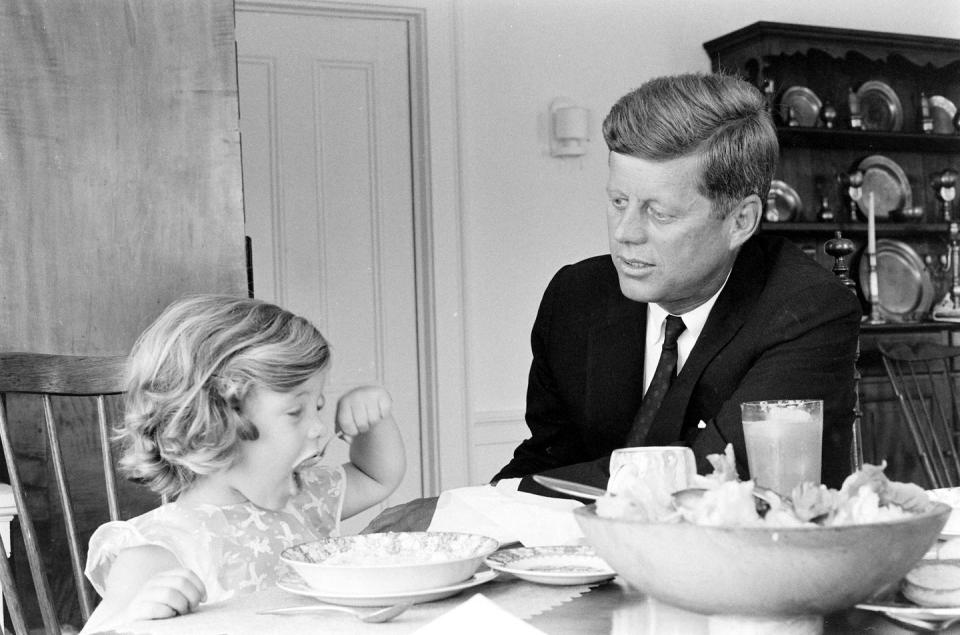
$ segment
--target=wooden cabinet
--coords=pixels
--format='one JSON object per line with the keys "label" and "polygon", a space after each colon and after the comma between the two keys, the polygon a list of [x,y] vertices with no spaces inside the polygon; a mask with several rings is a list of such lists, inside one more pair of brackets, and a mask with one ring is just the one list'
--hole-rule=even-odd
{"label": "wooden cabinet", "polygon": [[[922,261],[915,273],[928,290],[922,310],[904,312],[883,325],[864,324],[861,331],[861,389],[865,459],[872,462],[887,459],[892,477],[924,483],[909,437],[899,424],[901,417],[875,347],[878,341],[893,339],[931,339],[945,343],[960,344],[960,324],[930,321],[930,308],[949,291],[950,275],[937,265],[947,252],[949,225],[930,179],[948,169],[960,171],[960,134],[942,108],[938,108],[936,130],[925,130],[922,96],[938,96],[938,103],[960,104],[960,40],[766,22],[758,22],[703,44],[715,70],[737,73],[767,93],[778,129],[782,157],[775,178],[794,190],[800,202],[790,222],[763,222],[762,231],[787,236],[829,269],[835,260],[823,251],[824,244],[838,231],[854,242],[855,251],[847,260],[859,289],[868,285],[859,275],[866,238],[864,216],[851,213],[847,185],[840,180],[870,157],[879,157],[900,167],[909,185],[902,192],[920,212],[918,220],[896,222],[891,210],[878,210],[877,239],[896,241]],[[871,99],[857,101],[862,127],[851,126],[850,93],[865,95],[864,86],[868,81],[894,94],[891,104],[878,118]],[[790,98],[783,98],[790,89],[810,96],[811,112],[789,113]],[[827,223],[819,219],[823,207],[833,212],[834,218]],[[952,220],[960,220],[960,210],[955,199],[951,207]],[[871,309],[861,291],[865,314]]]}

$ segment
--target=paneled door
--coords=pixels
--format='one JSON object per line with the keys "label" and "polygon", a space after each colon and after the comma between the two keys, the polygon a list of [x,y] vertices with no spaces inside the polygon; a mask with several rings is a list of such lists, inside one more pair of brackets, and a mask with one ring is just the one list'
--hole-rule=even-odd
{"label": "paneled door", "polygon": [[[402,485],[386,504],[396,504],[422,495],[418,359],[407,30],[403,21],[325,15],[322,11],[274,12],[237,10],[237,32],[245,229],[252,242],[254,294],[312,319],[332,344],[332,364],[326,396],[330,405],[350,387],[377,382],[390,390],[407,452],[407,473]],[[360,530],[383,506],[345,523],[344,532]],[[331,460],[346,460],[346,447],[335,442]],[[332,419],[332,404],[326,415]]]}

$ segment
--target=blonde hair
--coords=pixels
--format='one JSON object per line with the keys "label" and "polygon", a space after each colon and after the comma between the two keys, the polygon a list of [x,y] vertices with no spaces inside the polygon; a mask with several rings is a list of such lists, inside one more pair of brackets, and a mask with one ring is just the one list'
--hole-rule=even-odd
{"label": "blonde hair", "polygon": [[188,488],[198,477],[229,467],[236,458],[240,441],[258,439],[258,430],[241,415],[243,400],[254,386],[281,392],[292,390],[328,365],[330,353],[327,341],[309,321],[275,305],[260,300],[221,295],[195,295],[176,300],[141,334],[130,353],[124,420],[115,437],[121,446],[120,468],[132,479],[144,483],[159,493],[174,496]]}

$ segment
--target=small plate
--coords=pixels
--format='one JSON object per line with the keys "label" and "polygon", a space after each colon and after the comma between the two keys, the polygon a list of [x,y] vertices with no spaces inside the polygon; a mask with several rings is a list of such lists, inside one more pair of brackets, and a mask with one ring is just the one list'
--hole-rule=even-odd
{"label": "small plate", "polygon": [[786,124],[790,121],[790,109],[793,109],[794,118],[798,125],[804,127],[814,127],[820,124],[819,116],[821,101],[813,91],[806,87],[800,86],[792,86],[785,90],[780,101],[780,112],[782,121]]}
{"label": "small plate", "polygon": [[936,623],[960,617],[960,607],[923,607],[904,601],[886,601],[882,602],[870,602],[857,604],[856,608],[864,610],[882,613],[895,619],[902,618],[927,621]]}
{"label": "small plate", "polygon": [[278,587],[286,591],[299,595],[310,597],[332,604],[357,607],[366,607],[387,606],[403,601],[410,601],[415,604],[425,603],[438,600],[452,596],[466,589],[487,583],[492,580],[498,575],[496,571],[481,571],[465,581],[456,584],[434,589],[429,589],[403,593],[369,596],[346,594],[334,594],[314,590],[301,578],[293,572],[288,571],[283,573],[277,583]]}
{"label": "small plate", "polygon": [[888,131],[900,131],[903,124],[903,116],[901,102],[894,90],[887,84],[881,81],[867,81],[857,90],[862,120],[863,130]]}
{"label": "small plate", "polygon": [[781,180],[773,180],[767,197],[764,215],[764,219],[769,222],[786,222],[794,219],[802,207],[801,199],[794,189]]}
{"label": "small plate", "polygon": [[525,547],[498,551],[485,559],[485,564],[492,569],[508,573],[525,580],[548,585],[572,585],[591,584],[611,579],[616,576],[616,572],[588,546],[549,546],[547,547]]}
{"label": "small plate", "polygon": [[933,121],[933,132],[939,134],[955,134],[954,120],[957,112],[956,106],[952,101],[945,97],[938,95],[929,96],[930,114]]}
{"label": "small plate", "polygon": [[[912,322],[922,318],[930,309],[934,300],[934,289],[931,277],[922,260],[915,250],[904,242],[888,239],[878,239],[876,243],[877,271],[880,315],[889,322]],[[859,279],[862,292],[867,296],[869,287],[869,263],[865,250],[860,256],[859,271]]]}
{"label": "small plate", "polygon": [[865,220],[867,215],[870,193],[874,194],[875,217],[878,221],[890,218],[891,213],[912,207],[912,189],[905,173],[897,163],[882,155],[871,155],[860,161],[857,167],[863,174],[862,195],[857,204]]}

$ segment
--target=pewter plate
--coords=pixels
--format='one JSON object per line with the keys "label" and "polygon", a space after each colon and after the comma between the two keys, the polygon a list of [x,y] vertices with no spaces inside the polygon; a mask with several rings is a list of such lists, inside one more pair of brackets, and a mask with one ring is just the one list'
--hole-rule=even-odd
{"label": "pewter plate", "polygon": [[912,207],[912,190],[906,175],[902,169],[897,163],[882,155],[872,155],[863,159],[857,166],[863,173],[862,195],[858,204],[865,218],[869,208],[870,194],[874,195],[875,216],[877,220],[889,219],[891,213]]}
{"label": "pewter plate", "polygon": [[894,90],[887,84],[881,81],[872,80],[864,83],[856,92],[859,99],[863,129],[878,131],[901,131],[903,123],[903,116],[901,102]]}
{"label": "pewter plate", "polygon": [[773,180],[767,198],[763,219],[769,222],[786,222],[794,219],[802,208],[802,202],[795,190],[782,180]]}
{"label": "pewter plate", "polygon": [[[887,239],[876,240],[878,289],[879,301],[878,307],[881,317],[891,322],[911,322],[921,320],[929,311],[935,298],[932,280],[921,258],[913,248],[902,241]],[[869,287],[869,263],[866,251],[861,253],[859,265],[859,281],[862,292],[867,296]]]}
{"label": "pewter plate", "polygon": [[939,134],[952,134],[955,132],[954,121],[957,111],[956,105],[952,101],[945,97],[938,95],[929,96],[930,114],[933,121],[933,132]]}
{"label": "pewter plate", "polygon": [[789,122],[789,110],[793,109],[795,119],[800,127],[814,127],[819,125],[819,114],[821,106],[821,101],[813,91],[806,87],[800,86],[793,86],[786,89],[780,100],[780,112],[783,123]]}

